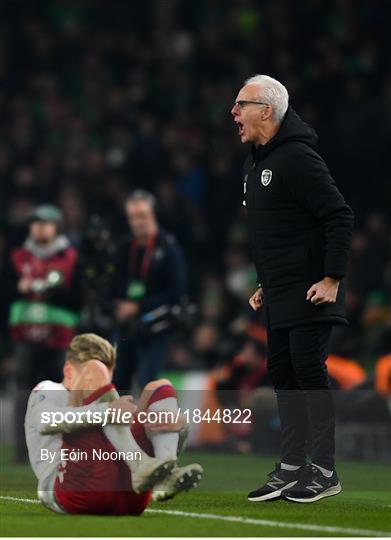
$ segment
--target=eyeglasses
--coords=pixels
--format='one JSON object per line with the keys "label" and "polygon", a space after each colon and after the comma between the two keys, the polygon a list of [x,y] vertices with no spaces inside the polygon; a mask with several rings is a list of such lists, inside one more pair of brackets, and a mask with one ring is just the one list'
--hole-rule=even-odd
{"label": "eyeglasses", "polygon": [[267,103],[257,101],[247,100],[239,100],[234,102],[234,106],[238,106],[241,110],[242,109],[248,104],[253,104],[269,106],[269,104]]}

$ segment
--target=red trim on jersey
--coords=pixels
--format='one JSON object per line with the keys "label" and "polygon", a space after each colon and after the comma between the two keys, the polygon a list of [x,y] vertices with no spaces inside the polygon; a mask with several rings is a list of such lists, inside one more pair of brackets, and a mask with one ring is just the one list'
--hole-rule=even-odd
{"label": "red trim on jersey", "polygon": [[148,406],[152,404],[157,401],[172,397],[176,398],[176,391],[174,387],[170,384],[165,384],[161,386],[160,386],[154,390],[148,401]]}
{"label": "red trim on jersey", "polygon": [[88,405],[95,401],[111,390],[116,389],[115,385],[110,383],[111,384],[107,384],[92,392],[88,397],[83,400],[83,405]]}
{"label": "red trim on jersey", "polygon": [[134,422],[131,426],[131,432],[140,448],[150,456],[154,458],[154,450],[151,442],[149,438],[147,437],[144,424],[140,423],[136,417]]}

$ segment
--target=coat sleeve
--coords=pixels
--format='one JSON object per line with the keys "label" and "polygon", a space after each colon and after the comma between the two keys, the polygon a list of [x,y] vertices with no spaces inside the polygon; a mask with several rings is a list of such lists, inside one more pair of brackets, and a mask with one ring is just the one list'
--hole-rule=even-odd
{"label": "coat sleeve", "polygon": [[354,218],[353,211],[345,201],[322,158],[315,152],[305,146],[302,150],[290,156],[287,162],[289,167],[285,172],[284,181],[296,201],[304,208],[308,210],[322,225],[324,232],[326,247],[324,270],[324,275],[339,279],[345,276],[346,272],[353,230]]}

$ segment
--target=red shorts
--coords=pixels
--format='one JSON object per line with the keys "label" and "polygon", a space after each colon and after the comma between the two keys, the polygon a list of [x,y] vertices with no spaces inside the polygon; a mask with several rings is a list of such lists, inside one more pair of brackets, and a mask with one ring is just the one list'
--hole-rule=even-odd
{"label": "red shorts", "polygon": [[[70,451],[83,452],[87,454],[88,458],[77,461],[64,461],[59,469],[54,486],[54,493],[56,501],[66,513],[77,514],[132,515],[139,515],[145,510],[151,498],[151,491],[139,494],[132,491],[131,474],[129,468],[123,460],[95,460],[91,458],[93,449],[105,452],[115,452],[114,448],[104,434],[102,428],[94,428],[69,435],[65,435],[62,448]],[[152,446],[146,436],[142,425],[136,422],[132,427],[132,432],[140,447],[150,455],[153,455]]]}

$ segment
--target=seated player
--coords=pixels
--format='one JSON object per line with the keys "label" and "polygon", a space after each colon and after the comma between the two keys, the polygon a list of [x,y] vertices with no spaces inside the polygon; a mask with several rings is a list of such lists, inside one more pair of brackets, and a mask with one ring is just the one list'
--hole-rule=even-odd
{"label": "seated player", "polygon": [[[151,500],[165,500],[198,485],[204,471],[199,464],[177,467],[177,453],[183,448],[187,433],[185,418],[179,415],[178,421],[167,419],[163,422],[152,424],[141,423],[141,415],[153,411],[172,411],[174,419],[178,410],[175,390],[169,380],[165,379],[150,382],[143,390],[137,408],[131,396],[120,397],[111,382],[115,361],[115,350],[109,342],[94,334],[82,334],[75,337],[69,346],[63,371],[64,377],[62,383],[43,381],[36,386],[30,395],[25,422],[26,439],[31,465],[38,479],[38,497],[45,506],[59,513],[92,514],[140,515]],[[113,411],[133,413],[132,420],[128,424],[109,423],[104,425],[104,412],[109,407]],[[84,422],[75,423],[71,413],[83,413],[89,411],[96,414],[93,420],[100,419],[100,424]],[[70,413],[58,422],[43,423],[43,413]],[[118,418],[110,412],[107,419],[118,422]],[[96,459],[101,455],[111,459]]]}

